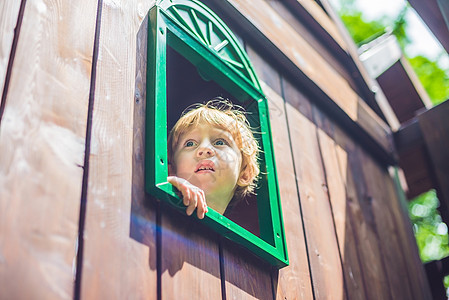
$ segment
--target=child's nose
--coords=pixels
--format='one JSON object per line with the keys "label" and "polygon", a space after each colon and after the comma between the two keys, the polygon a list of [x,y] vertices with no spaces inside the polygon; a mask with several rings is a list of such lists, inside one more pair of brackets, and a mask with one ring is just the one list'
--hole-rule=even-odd
{"label": "child's nose", "polygon": [[215,153],[213,149],[210,148],[212,147],[207,146],[203,146],[198,149],[197,154],[200,157],[210,157],[214,155]]}

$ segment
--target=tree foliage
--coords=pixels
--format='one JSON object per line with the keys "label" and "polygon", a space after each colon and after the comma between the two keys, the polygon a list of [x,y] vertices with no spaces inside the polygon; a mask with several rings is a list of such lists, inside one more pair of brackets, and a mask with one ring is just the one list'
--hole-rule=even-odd
{"label": "tree foliage", "polygon": [[384,34],[387,27],[378,21],[366,21],[364,20],[361,12],[354,12],[350,14],[345,14],[341,15],[341,18],[348,30],[355,43],[359,46],[372,40]]}
{"label": "tree foliage", "polygon": [[434,260],[438,260],[449,255],[448,236],[448,229],[445,223],[443,223],[437,209],[439,205],[439,201],[434,190],[432,190],[417,197],[409,203],[409,215],[413,224],[413,228],[420,253],[421,261],[426,262]]}
{"label": "tree foliage", "polygon": [[436,105],[448,99],[449,97],[449,80],[448,71],[445,72],[442,68],[440,68],[436,62],[432,61],[427,58],[423,56],[417,56],[409,59],[409,61],[420,80],[427,92],[434,105]]}

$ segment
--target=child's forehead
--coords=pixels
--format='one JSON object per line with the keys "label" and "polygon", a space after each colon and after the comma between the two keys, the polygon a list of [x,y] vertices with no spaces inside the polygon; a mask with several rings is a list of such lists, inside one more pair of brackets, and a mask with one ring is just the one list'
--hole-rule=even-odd
{"label": "child's forehead", "polygon": [[181,135],[182,136],[194,134],[202,134],[207,133],[215,135],[228,135],[232,137],[232,133],[230,132],[226,126],[221,126],[214,124],[205,123],[201,123],[197,125],[192,125],[188,127],[187,126]]}

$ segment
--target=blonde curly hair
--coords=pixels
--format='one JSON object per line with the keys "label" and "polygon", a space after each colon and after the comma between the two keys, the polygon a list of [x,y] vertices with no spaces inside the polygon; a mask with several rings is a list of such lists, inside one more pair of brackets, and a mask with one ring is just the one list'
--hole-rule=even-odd
{"label": "blonde curly hair", "polygon": [[174,151],[179,142],[179,140],[183,134],[201,124],[206,124],[230,132],[240,150],[242,157],[242,163],[240,173],[240,177],[234,195],[235,200],[239,201],[249,194],[253,194],[257,185],[257,181],[260,171],[258,162],[260,150],[258,142],[255,138],[249,122],[246,117],[244,109],[241,107],[221,98],[216,98],[208,101],[206,104],[195,104],[187,108],[171,130],[168,139],[169,162],[173,162]]}

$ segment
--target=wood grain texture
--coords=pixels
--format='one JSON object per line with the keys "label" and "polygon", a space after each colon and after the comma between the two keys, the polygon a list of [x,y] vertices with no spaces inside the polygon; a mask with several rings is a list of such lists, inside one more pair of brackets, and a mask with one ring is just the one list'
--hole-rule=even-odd
{"label": "wood grain texture", "polygon": [[163,207],[161,219],[161,244],[160,248],[161,262],[161,289],[162,293],[161,298],[169,300],[174,299],[220,299],[222,295],[221,287],[219,247],[217,234],[204,226],[199,220],[192,216],[184,216],[168,207]]}
{"label": "wood grain texture", "polygon": [[262,87],[268,100],[271,125],[272,130],[273,144],[277,170],[283,216],[284,226],[290,265],[280,270],[277,278],[273,278],[274,285],[274,289],[276,293],[276,299],[313,299],[312,287],[308,262],[307,252],[301,213],[292,156],[285,110],[283,98],[262,82]]}
{"label": "wood grain texture", "polygon": [[223,263],[225,286],[225,293],[226,299],[249,299],[273,299],[273,293],[270,273],[271,267],[265,262],[248,251],[237,245],[227,240],[223,240]]}
{"label": "wood grain texture", "polygon": [[316,1],[312,0],[297,0],[316,20],[335,40],[340,46],[342,48],[347,51],[347,45],[336,25],[326,12],[320,7]]}
{"label": "wood grain texture", "polygon": [[[449,212],[449,156],[448,152],[449,146],[449,122],[447,117],[449,114],[449,102],[447,101],[422,114],[418,117],[420,126],[431,161],[437,182],[437,190],[439,194],[441,205],[441,209],[445,209],[445,213],[442,213],[443,219]],[[449,220],[445,220],[443,221],[448,222]]]}
{"label": "wood grain texture", "polygon": [[0,5],[0,91],[4,91],[3,90],[8,63],[10,57],[11,49],[13,43],[14,33],[14,29],[16,25],[19,12],[20,5],[20,1],[14,0],[4,0]]}
{"label": "wood grain texture", "polygon": [[96,3],[91,1],[79,1],[75,7],[66,1],[29,1],[26,6],[5,108],[0,130],[0,281],[1,297],[7,299],[73,299],[74,262],[76,257],[79,209],[82,183],[87,111],[96,11]]}
{"label": "wood grain texture", "polygon": [[[138,41],[138,32],[147,13],[154,1],[147,1],[103,1],[102,11],[95,95],[92,124],[91,151],[89,161],[89,173],[86,220],[84,235],[84,254],[81,293],[82,298],[91,299],[155,299],[157,281],[155,257],[155,210],[145,204],[145,198],[143,190],[143,149],[141,143],[143,123],[143,102],[145,45]],[[139,105],[134,112],[134,103],[139,100]],[[146,37],[144,30],[139,33]],[[136,123],[132,122],[136,113]],[[135,143],[133,153],[133,137]],[[135,168],[133,177],[133,163]]]}
{"label": "wood grain texture", "polygon": [[374,216],[378,235],[380,243],[379,244],[384,262],[386,273],[389,283],[391,292],[393,299],[411,299],[413,297],[403,255],[404,250],[399,243],[398,229],[394,217],[391,212],[392,202],[397,199],[389,197],[389,193],[387,187],[387,182],[388,178],[385,177],[381,166],[377,165],[369,155],[361,152],[363,174],[367,180],[367,196],[369,200],[369,204]]}
{"label": "wood grain texture", "polygon": [[[362,271],[360,267],[360,258],[354,236],[354,231],[349,210],[347,190],[346,191],[347,181],[348,155],[346,151],[338,145],[335,142],[322,128],[327,126],[328,131],[332,131],[334,124],[319,124],[318,137],[325,170],[328,190],[337,234],[347,290],[348,299],[366,299],[365,289],[367,288],[364,280]],[[315,109],[316,120],[322,119],[318,123],[330,122],[320,113]]]}
{"label": "wood grain texture", "polygon": [[316,299],[324,299],[332,294],[335,299],[345,299],[344,276],[341,263],[337,240],[326,184],[324,171],[322,166],[315,125],[305,116],[290,104],[289,98],[305,99],[300,92],[292,89],[285,97],[290,136],[293,149],[294,162],[300,196],[300,203],[302,208],[313,286]]}
{"label": "wood grain texture", "polygon": [[374,216],[370,205],[366,188],[366,179],[363,174],[362,167],[363,162],[360,157],[360,146],[356,145],[339,127],[335,127],[334,135],[334,139],[339,146],[344,149],[347,154],[346,182],[346,188],[349,210],[349,215],[354,232],[355,242],[360,259],[360,265],[366,287],[365,291],[366,295],[366,299],[391,299],[390,288],[386,273],[384,264],[379,246],[380,241],[377,234]]}
{"label": "wood grain texture", "polygon": [[408,213],[408,205],[407,200],[396,176],[394,167],[390,167],[387,174],[385,171],[383,174],[386,185],[391,212],[395,219],[400,244],[402,248],[401,254],[405,261],[406,271],[409,278],[412,291],[413,299],[430,299],[432,298],[427,277],[421,260],[419,256],[419,252],[415,237],[412,229],[412,225]]}

